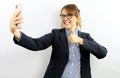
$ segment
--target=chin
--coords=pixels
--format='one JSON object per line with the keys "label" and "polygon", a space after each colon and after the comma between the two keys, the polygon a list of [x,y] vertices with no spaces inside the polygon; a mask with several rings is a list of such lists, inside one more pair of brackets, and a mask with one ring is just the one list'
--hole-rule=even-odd
{"label": "chin", "polygon": [[63,27],[68,30],[71,28],[67,28]]}
{"label": "chin", "polygon": [[70,26],[62,26],[66,29],[70,29]]}

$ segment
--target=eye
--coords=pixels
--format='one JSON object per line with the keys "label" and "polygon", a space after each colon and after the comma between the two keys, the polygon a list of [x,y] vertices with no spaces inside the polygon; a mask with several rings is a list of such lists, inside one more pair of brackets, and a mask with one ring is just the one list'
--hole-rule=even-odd
{"label": "eye", "polygon": [[63,18],[67,15],[62,14],[58,15],[61,17],[59,18]]}
{"label": "eye", "polygon": [[64,15],[66,14],[61,14],[59,15],[61,19],[65,18],[65,17],[69,19],[71,19],[73,15],[74,14],[70,14]]}
{"label": "eye", "polygon": [[74,15],[72,14],[67,14],[68,18],[70,15],[70,17]]}
{"label": "eye", "polygon": [[67,14],[67,18],[70,19],[72,18],[73,14]]}
{"label": "eye", "polygon": [[60,16],[64,17],[65,15],[64,14],[60,14]]}

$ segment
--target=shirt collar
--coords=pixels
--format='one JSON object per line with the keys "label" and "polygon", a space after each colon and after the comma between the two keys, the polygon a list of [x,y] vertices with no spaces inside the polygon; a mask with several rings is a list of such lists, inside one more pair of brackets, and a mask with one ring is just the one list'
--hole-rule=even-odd
{"label": "shirt collar", "polygon": [[[69,36],[71,34],[70,30],[66,29],[65,28],[67,36]],[[78,29],[76,27],[75,32],[78,36]]]}

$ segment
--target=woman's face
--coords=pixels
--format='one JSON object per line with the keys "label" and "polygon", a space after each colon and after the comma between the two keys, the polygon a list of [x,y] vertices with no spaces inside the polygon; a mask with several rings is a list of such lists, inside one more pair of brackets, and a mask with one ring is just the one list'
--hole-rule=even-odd
{"label": "woman's face", "polygon": [[71,30],[72,28],[76,28],[77,17],[69,13],[70,12],[66,9],[63,9],[60,16],[61,16],[61,25],[65,28]]}

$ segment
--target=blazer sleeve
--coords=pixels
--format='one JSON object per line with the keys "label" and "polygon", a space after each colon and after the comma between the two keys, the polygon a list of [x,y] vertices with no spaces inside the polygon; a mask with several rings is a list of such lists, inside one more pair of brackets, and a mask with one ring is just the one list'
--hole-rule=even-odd
{"label": "blazer sleeve", "polygon": [[105,57],[107,53],[107,49],[103,46],[99,44],[87,33],[86,37],[87,36],[87,38],[85,38],[83,42],[83,46],[82,47],[86,50],[88,51],[86,52],[89,52],[96,56],[98,59],[104,58]]}
{"label": "blazer sleeve", "polygon": [[15,37],[13,39],[16,45],[17,44],[21,46],[30,50],[36,51],[45,49],[49,47],[52,43],[54,38],[54,34],[53,31],[50,33],[46,34],[43,36],[39,38],[33,38],[26,35],[22,32],[21,33],[21,39],[20,40],[16,40]]}

